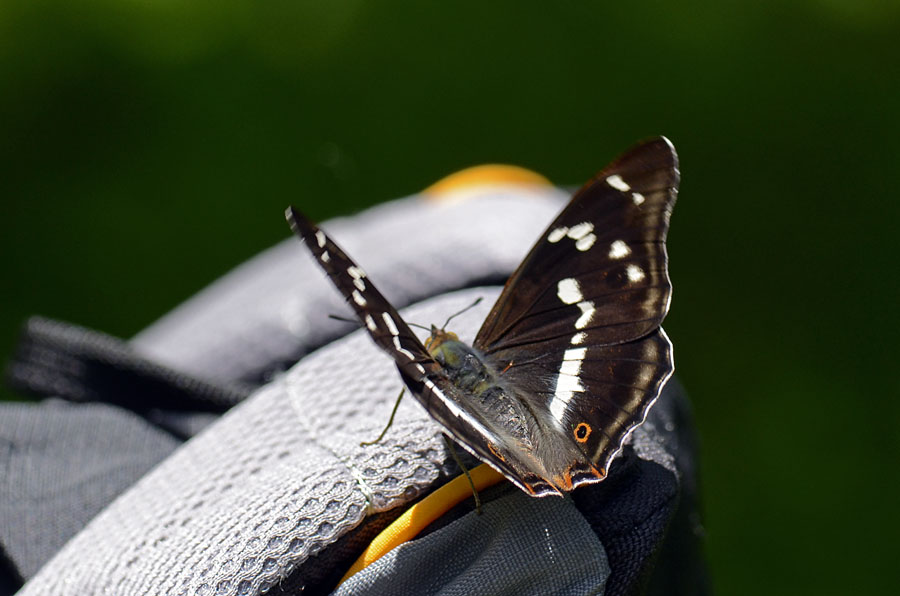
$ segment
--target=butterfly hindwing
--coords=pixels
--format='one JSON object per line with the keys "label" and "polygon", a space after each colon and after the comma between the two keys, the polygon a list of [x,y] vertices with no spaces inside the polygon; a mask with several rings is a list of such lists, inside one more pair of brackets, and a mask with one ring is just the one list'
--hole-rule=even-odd
{"label": "butterfly hindwing", "polygon": [[[542,413],[545,424],[558,428],[562,432],[554,436],[563,441],[574,441],[587,460],[591,462],[601,477],[606,475],[611,461],[620,449],[626,436],[645,419],[650,408],[674,370],[671,343],[661,328],[641,339],[626,343],[599,345],[587,344],[576,346],[565,345],[541,355],[525,356],[521,353],[498,352],[498,358],[516,358],[503,375],[505,381],[516,388],[523,400],[532,404],[534,411]],[[586,477],[583,482],[597,482],[594,478]]]}

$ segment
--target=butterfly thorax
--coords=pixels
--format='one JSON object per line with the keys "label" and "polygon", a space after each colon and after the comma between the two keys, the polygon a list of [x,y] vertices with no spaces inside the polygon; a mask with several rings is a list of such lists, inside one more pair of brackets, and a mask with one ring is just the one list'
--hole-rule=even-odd
{"label": "butterfly thorax", "polygon": [[432,334],[424,344],[429,353],[442,367],[449,380],[471,402],[469,403],[495,422],[500,424],[518,437],[527,439],[528,433],[523,432],[528,425],[529,414],[519,401],[514,399],[511,391],[502,380],[500,372],[485,362],[484,357],[474,348],[460,341],[456,334],[432,327]]}

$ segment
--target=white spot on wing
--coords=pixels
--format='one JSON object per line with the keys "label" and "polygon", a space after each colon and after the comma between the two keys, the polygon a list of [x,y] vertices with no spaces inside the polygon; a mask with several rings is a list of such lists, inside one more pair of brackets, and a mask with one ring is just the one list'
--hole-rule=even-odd
{"label": "white spot on wing", "polygon": [[587,336],[586,332],[579,332],[574,335],[571,339],[570,343],[573,345],[578,345],[584,342]]}
{"label": "white spot on wing", "polygon": [[377,326],[374,320],[371,315],[367,314],[365,316],[365,322],[367,327],[371,332],[375,332],[377,330]]}
{"label": "white spot on wing", "polygon": [[320,260],[324,263],[328,263],[330,260],[330,256],[328,252],[329,251],[323,251],[320,256]]}
{"label": "white spot on wing", "polygon": [[564,237],[565,237],[568,232],[568,228],[564,226],[553,229],[548,236],[547,240],[552,243],[556,243]]}
{"label": "white spot on wing", "polygon": [[366,300],[358,290],[354,290],[352,293],[352,298],[359,306],[364,307],[366,306],[367,302]]}
{"label": "white spot on wing", "polygon": [[562,424],[567,406],[576,392],[584,391],[579,376],[583,359],[586,354],[586,348],[573,348],[566,351],[558,373],[553,398],[550,405],[550,412],[557,421]]}
{"label": "white spot on wing", "polygon": [[626,273],[629,281],[634,283],[639,282],[645,278],[645,274],[643,270],[638,266],[634,264],[629,264],[626,268]]}
{"label": "white spot on wing", "polygon": [[613,175],[606,178],[606,182],[612,187],[622,192],[627,192],[631,189],[630,185],[625,182],[619,175]]}
{"label": "white spot on wing", "polygon": [[640,205],[645,202],[645,198],[641,193],[635,192],[633,193],[632,194],[632,198],[635,205]]}
{"label": "white spot on wing", "polygon": [[578,281],[572,278],[567,278],[558,282],[558,296],[561,301],[566,304],[573,304],[582,300],[583,298]]}
{"label": "white spot on wing", "polygon": [[451,401],[446,399],[444,395],[435,385],[430,379],[426,378],[424,381],[424,385],[437,396],[440,398],[443,404],[454,416],[461,417],[468,419],[471,417],[467,416],[464,416],[462,411]]}
{"label": "white spot on wing", "polygon": [[400,339],[398,335],[393,335],[393,343],[395,348],[398,353],[405,355],[408,359],[412,360],[416,359],[412,353],[401,346]]}
{"label": "white spot on wing", "polygon": [[395,336],[399,335],[399,331],[396,324],[389,313],[385,312],[386,313],[382,313],[382,317],[390,333]]}
{"label": "white spot on wing", "polygon": [[577,240],[575,244],[576,249],[583,252],[591,248],[594,244],[597,238],[593,233],[591,233]]}
{"label": "white spot on wing", "polygon": [[561,226],[553,229],[548,235],[547,240],[551,243],[555,243],[566,237],[568,237],[576,241],[575,245],[578,250],[583,252],[589,249],[596,242],[596,237],[593,233],[594,225],[589,222],[581,222],[571,227]]}
{"label": "white spot on wing", "polygon": [[354,286],[360,291],[365,290],[366,286],[363,280],[365,276],[364,271],[355,265],[351,265],[351,266],[347,268],[347,273],[352,277]]}
{"label": "white spot on wing", "polygon": [[318,246],[321,248],[325,246],[326,238],[323,232],[319,230],[317,230],[315,234]]}
{"label": "white spot on wing", "polygon": [[[567,350],[564,354],[563,361],[577,361],[579,368],[581,362],[585,357],[587,348],[576,348]],[[568,373],[571,374],[576,374],[574,373]]]}
{"label": "white spot on wing", "polygon": [[588,222],[583,222],[578,224],[568,229],[567,237],[577,240],[582,238],[593,231],[594,227],[592,223]]}
{"label": "white spot on wing", "polygon": [[631,252],[631,250],[624,241],[620,240],[616,240],[610,245],[610,250],[608,256],[613,259],[619,259],[629,255]]}
{"label": "white spot on wing", "polygon": [[595,312],[595,307],[593,301],[584,301],[578,303],[578,307],[581,309],[582,313],[578,320],[576,321],[575,326],[576,329],[583,329],[589,324]]}

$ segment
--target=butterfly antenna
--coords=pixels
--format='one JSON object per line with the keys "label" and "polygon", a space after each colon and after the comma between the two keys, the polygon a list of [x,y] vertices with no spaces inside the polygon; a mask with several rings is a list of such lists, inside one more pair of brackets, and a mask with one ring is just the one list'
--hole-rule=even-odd
{"label": "butterfly antenna", "polygon": [[464,313],[472,308],[476,306],[482,301],[482,297],[478,297],[473,303],[459,311],[450,316],[445,322],[441,328],[442,330],[445,329],[452,319]]}
{"label": "butterfly antenna", "polygon": [[[328,318],[339,321],[359,325],[359,321],[355,319],[351,318],[333,314],[329,314]],[[407,325],[425,330],[426,331],[430,331],[430,327],[410,322],[407,322]]]}
{"label": "butterfly antenna", "polygon": [[339,321],[359,325],[359,321],[358,320],[333,314],[328,314],[328,318]]}

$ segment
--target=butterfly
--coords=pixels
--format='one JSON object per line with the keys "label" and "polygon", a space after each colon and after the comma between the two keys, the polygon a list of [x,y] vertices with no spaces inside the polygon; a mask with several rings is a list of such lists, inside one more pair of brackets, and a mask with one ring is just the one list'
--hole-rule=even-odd
{"label": "butterfly", "polygon": [[560,495],[579,486],[602,481],[630,433],[643,422],[674,370],[672,344],[660,326],[669,308],[672,289],[667,267],[666,237],[680,179],[676,150],[669,140],[661,136],[639,144],[620,156],[581,188],[543,234],[508,281],[470,347],[453,333],[434,327],[424,345],[356,263],[321,230],[291,206],[285,212],[289,223],[351,306],[376,344],[394,359],[403,381],[423,407],[455,441],[532,496]]}

